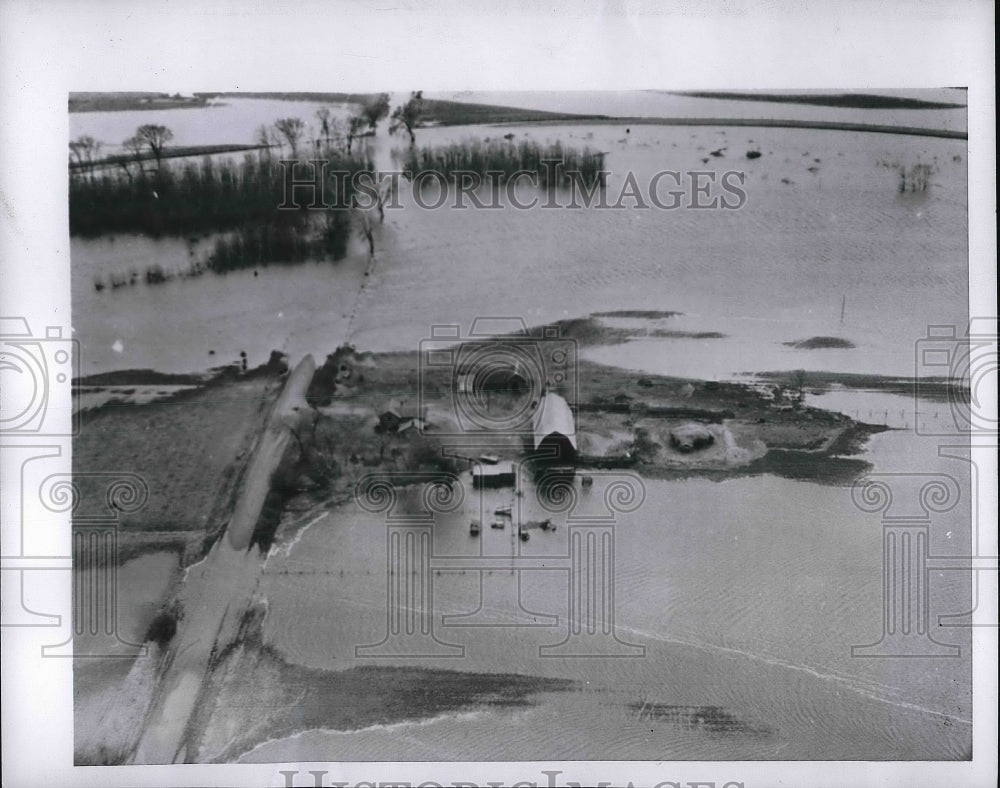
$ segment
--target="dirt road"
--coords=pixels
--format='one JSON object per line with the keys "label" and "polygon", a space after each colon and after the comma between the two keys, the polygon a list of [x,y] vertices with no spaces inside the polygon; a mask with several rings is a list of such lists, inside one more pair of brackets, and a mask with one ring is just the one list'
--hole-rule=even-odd
{"label": "dirt road", "polygon": [[184,615],[165,661],[165,668],[131,762],[138,764],[182,763],[193,759],[197,753],[188,753],[187,726],[196,708],[203,680],[212,656],[231,642],[257,585],[263,560],[248,548],[270,486],[270,481],[296,431],[308,416],[308,407],[304,396],[315,371],[315,364],[311,356],[306,356],[293,371],[272,410],[267,425],[256,446],[225,534],[202,562],[191,568],[180,598]]}

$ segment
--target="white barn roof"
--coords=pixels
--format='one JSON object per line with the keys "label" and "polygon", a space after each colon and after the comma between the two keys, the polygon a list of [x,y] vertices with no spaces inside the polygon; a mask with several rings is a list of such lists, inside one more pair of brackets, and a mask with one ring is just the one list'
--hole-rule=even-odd
{"label": "white barn roof", "polygon": [[535,450],[539,447],[544,438],[554,433],[564,436],[575,450],[577,449],[574,418],[571,410],[566,400],[557,394],[549,392],[543,396],[535,412],[533,420],[534,444]]}

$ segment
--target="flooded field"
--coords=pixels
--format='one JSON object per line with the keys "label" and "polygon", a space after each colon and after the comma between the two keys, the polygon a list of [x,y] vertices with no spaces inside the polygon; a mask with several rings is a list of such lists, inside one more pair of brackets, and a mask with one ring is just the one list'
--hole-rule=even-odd
{"label": "flooded field", "polygon": [[[155,266],[181,272],[202,249],[178,239],[72,239],[74,329],[83,346],[83,373],[148,366],[164,372],[194,372],[233,361],[243,349],[253,363],[263,363],[272,348],[321,358],[346,338],[365,349],[414,349],[437,322],[468,324],[477,315],[513,315],[533,325],[604,309],[658,309],[682,312],[671,329],[725,334],[718,340],[651,339],[587,351],[594,360],[669,374],[726,377],[749,371],[798,368],[913,375],[913,342],[925,336],[927,324],[963,323],[968,289],[965,219],[966,167],[964,141],[890,135],[787,129],[584,126],[561,125],[526,127],[455,127],[420,130],[419,145],[508,134],[605,150],[613,205],[629,172],[644,186],[659,171],[745,172],[746,204],[737,210],[660,209],[625,198],[622,209],[461,210],[421,208],[404,180],[397,209],[386,210],[386,223],[375,228],[376,265],[365,279],[367,251],[360,236],[345,261],[261,269],[96,292],[94,279]],[[933,185],[926,193],[900,195],[894,163],[909,166],[921,162],[934,165]],[[796,351],[781,344],[817,335],[832,335],[851,340],[857,350]],[[269,115],[307,113],[293,103],[248,101],[247,129]],[[382,132],[372,142],[377,165],[386,171],[397,167],[391,152],[403,142]],[[661,201],[676,184],[669,178],[660,185]],[[173,110],[172,118],[217,110]],[[748,161],[745,151],[762,150],[762,158]],[[357,306],[357,317],[347,337],[349,314]],[[685,184],[681,200],[691,200],[691,184]]]}
{"label": "flooded field", "polygon": [[[465,649],[450,658],[358,658],[354,647],[380,642],[386,628],[386,522],[354,507],[333,512],[309,527],[286,554],[276,550],[265,566],[261,589],[269,601],[264,640],[289,663],[338,672],[362,664],[416,664],[480,673],[519,672],[574,681],[573,688],[538,698],[528,709],[494,710],[480,706],[477,716],[426,716],[414,705],[397,725],[298,733],[249,751],[245,760],[374,759],[400,757],[456,759],[543,758],[646,759],[946,759],[967,757],[971,733],[969,660],[886,660],[853,658],[850,646],[876,642],[881,632],[881,534],[878,518],[852,505],[850,489],[771,478],[726,481],[645,481],[646,504],[634,514],[621,515],[614,527],[616,631],[621,641],[646,648],[642,658],[571,658],[539,653],[539,648],[566,638],[566,576],[561,571],[512,571],[514,555],[550,556],[555,567],[567,548],[567,529],[535,534],[527,544],[517,544],[511,529],[483,531],[482,544],[468,535],[467,520],[510,500],[509,495],[469,493],[460,512],[434,520],[433,556],[499,556],[496,568],[438,570],[432,579],[437,638]],[[933,447],[905,432],[873,437],[869,457],[880,471],[928,470],[928,462],[967,481],[960,462],[936,460]],[[931,553],[959,555],[969,546],[968,509],[961,505],[933,525]],[[971,602],[969,579],[938,572],[932,580],[935,605],[963,612]],[[721,708],[737,723],[694,722],[669,710],[694,706]],[[968,631],[948,629],[946,642],[969,648]],[[584,509],[599,509],[599,501],[580,491]]]}
{"label": "flooded field", "polygon": [[[170,689],[181,706],[204,700],[193,723],[201,745],[177,756],[190,761],[657,759],[965,759],[971,755],[971,630],[945,627],[939,640],[962,650],[949,659],[868,659],[852,656],[852,647],[878,642],[883,626],[883,537],[879,515],[857,507],[849,487],[763,475],[728,478],[642,479],[643,505],[603,524],[614,560],[598,569],[614,579],[614,595],[602,610],[624,658],[584,658],[552,648],[567,639],[579,588],[568,585],[572,522],[519,539],[512,519],[496,529],[486,526],[496,510],[510,505],[526,523],[546,520],[529,479],[513,489],[478,491],[463,472],[461,505],[435,517],[423,548],[432,555],[432,574],[396,573],[386,513],[336,501],[281,534],[265,559],[226,554],[226,576],[195,573],[221,611],[223,588],[240,589],[225,626],[243,631],[234,611],[252,597],[258,617],[241,647],[213,655],[201,689],[195,659]],[[361,351],[416,351],[436,324],[468,326],[479,315],[517,317],[530,327],[602,313],[605,327],[624,329],[616,340],[580,341],[581,358],[630,371],[714,381],[779,370],[817,371],[913,376],[916,344],[931,324],[967,324],[966,144],[964,140],[811,129],[592,123],[418,128],[418,146],[506,136],[603,150],[612,205],[632,178],[644,187],[660,172],[737,173],[746,201],[736,208],[697,209],[689,175],[680,175],[680,206],[667,211],[626,197],[619,208],[427,209],[404,179],[397,203],[374,228],[374,255],[358,233],[344,258],[99,289],[94,282],[156,265],[179,274],[208,249],[212,238],[72,238],[73,324],[84,375],[132,368],[187,374],[238,362],[263,365],[272,350],[321,360],[346,341]],[[937,442],[913,433],[914,420],[946,420],[948,406],[872,391],[808,393],[808,404],[893,429],[873,437],[861,456],[877,473],[943,473],[969,490],[968,465],[937,454]],[[147,121],[170,124],[177,144],[250,143],[255,126],[294,114],[314,122],[314,103],[226,98],[226,107],[71,115],[71,132],[116,141]],[[844,109],[645,94],[499,96],[483,93],[453,99],[636,116],[842,120]],[[971,552],[970,501],[964,494],[958,505],[935,519],[929,533],[931,555],[956,556]],[[964,131],[964,109],[879,110],[849,116],[867,122]],[[932,615],[967,613],[973,602],[969,575],[942,571],[929,575]],[[426,651],[378,651],[388,627],[423,627],[408,615],[418,606],[433,624]],[[365,142],[383,172],[399,167],[405,141],[382,130]],[[598,518],[608,474],[591,489],[573,482],[580,516]],[[930,187],[916,194],[899,192],[899,172],[920,164],[930,168]],[[173,570],[149,568],[154,591]],[[362,406],[352,401],[327,413],[351,414]],[[386,600],[411,593],[402,613]],[[483,519],[482,535],[470,537],[470,520]],[[956,91],[934,91],[933,100],[955,100]],[[142,753],[166,752],[155,739]]]}

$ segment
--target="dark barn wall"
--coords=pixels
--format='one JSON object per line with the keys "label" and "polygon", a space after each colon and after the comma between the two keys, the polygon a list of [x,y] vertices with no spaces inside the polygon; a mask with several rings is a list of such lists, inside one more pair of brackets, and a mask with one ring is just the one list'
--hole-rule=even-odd
{"label": "dark barn wall", "polygon": [[551,432],[543,438],[536,449],[536,460],[543,463],[572,463],[576,457],[576,453],[568,437],[558,432]]}

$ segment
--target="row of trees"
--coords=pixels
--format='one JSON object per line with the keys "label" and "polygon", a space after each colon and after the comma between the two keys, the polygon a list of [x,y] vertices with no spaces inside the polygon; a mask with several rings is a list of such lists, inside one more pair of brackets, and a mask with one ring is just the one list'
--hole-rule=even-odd
{"label": "row of trees", "polygon": [[[173,132],[164,125],[146,124],[138,127],[134,135],[123,141],[122,146],[125,153],[111,159],[121,167],[131,181],[133,175],[132,166],[136,165],[141,170],[144,158],[153,157],[159,170],[166,145],[173,139]],[[76,164],[76,169],[92,177],[96,166],[102,161],[98,158],[104,145],[89,135],[84,135],[69,143],[71,162]]]}
{"label": "row of trees", "polygon": [[[331,107],[320,107],[315,114],[318,126],[318,134],[312,141],[314,148],[323,147],[340,151],[350,155],[355,141],[360,137],[376,135],[379,122],[390,117],[389,134],[405,131],[408,135],[412,146],[415,142],[415,131],[421,122],[423,111],[422,90],[411,93],[407,102],[397,107],[390,116],[390,97],[388,93],[377,94],[361,104],[358,111],[344,119],[337,117]],[[307,125],[301,118],[288,117],[280,119],[270,126],[262,125],[256,131],[255,142],[267,151],[272,148],[287,149],[292,158],[298,158],[307,133]]]}
{"label": "row of trees", "polygon": [[[400,131],[408,134],[411,146],[415,143],[415,131],[421,123],[423,112],[422,91],[413,91],[406,103],[396,107],[390,116],[390,95],[386,93],[377,94],[360,105],[359,110],[345,121],[335,116],[332,107],[322,107],[317,110],[318,136],[312,141],[314,148],[331,149],[351,155],[354,141],[362,136],[376,134],[379,122],[390,117],[390,135]],[[100,156],[104,144],[88,134],[69,142],[70,160],[76,171],[92,176],[97,164],[114,163],[125,173],[130,181],[135,174],[144,174],[142,162],[153,158],[159,171],[167,144],[174,139],[173,132],[166,126],[155,124],[145,124],[138,127],[135,134],[122,142],[122,154],[102,160]],[[259,126],[255,135],[255,142],[265,150],[274,148],[287,149],[292,158],[298,158],[307,130],[306,123],[299,117],[286,117],[276,121],[270,126]]]}

